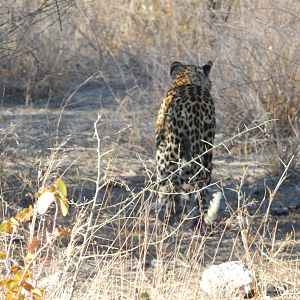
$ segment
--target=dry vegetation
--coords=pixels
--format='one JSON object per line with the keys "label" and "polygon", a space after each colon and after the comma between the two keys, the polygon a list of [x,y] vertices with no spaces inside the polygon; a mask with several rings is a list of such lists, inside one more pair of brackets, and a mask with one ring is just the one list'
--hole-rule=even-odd
{"label": "dry vegetation", "polygon": [[[0,232],[0,299],[22,299],[17,284],[23,284],[24,269],[32,272],[25,280],[38,290],[23,295],[29,299],[41,293],[49,299],[207,299],[199,287],[200,274],[205,266],[239,258],[255,271],[257,279],[257,299],[300,299],[300,246],[299,205],[292,200],[300,199],[299,147],[300,143],[300,3],[296,0],[223,0],[183,1],[132,0],[128,1],[26,0],[0,1],[0,182],[1,220],[17,216],[11,233]],[[174,229],[157,223],[148,211],[155,196],[155,168],[153,138],[153,125],[162,95],[169,85],[169,64],[175,60],[190,63],[203,63],[209,60],[214,61],[212,76],[218,123],[215,153],[214,188],[223,189],[224,201],[218,226],[207,237],[188,230],[184,223]],[[58,177],[66,183],[70,205],[68,216],[62,217],[55,204],[43,217],[34,215],[33,219],[23,220],[17,212],[36,202],[36,192],[52,185]],[[273,216],[279,210],[283,216]]]}

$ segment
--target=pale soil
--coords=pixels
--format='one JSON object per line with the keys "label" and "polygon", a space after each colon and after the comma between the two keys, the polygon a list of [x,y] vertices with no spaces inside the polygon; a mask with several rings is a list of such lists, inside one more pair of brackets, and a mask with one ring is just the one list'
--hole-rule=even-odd
{"label": "pale soil", "polygon": [[[2,136],[1,151],[1,192],[3,198],[14,210],[28,205],[41,182],[38,181],[49,168],[48,183],[62,173],[69,191],[69,198],[78,204],[92,199],[95,191],[94,181],[97,176],[97,142],[94,137],[94,123],[100,113],[101,117],[97,127],[101,142],[101,180],[116,182],[105,186],[100,193],[99,202],[107,198],[107,205],[116,204],[99,217],[99,223],[117,212],[125,200],[138,193],[150,182],[154,181],[154,173],[155,167],[153,141],[153,126],[159,101],[138,103],[126,96],[115,98],[108,89],[95,83],[81,89],[67,104],[63,110],[55,101],[47,106],[41,103],[28,107],[18,104],[3,105],[0,112],[0,131]],[[166,272],[165,279],[171,291],[177,276],[194,273],[198,278],[201,265],[208,265],[213,261],[217,263],[244,257],[241,242],[236,238],[239,229],[236,220],[224,231],[225,220],[213,236],[207,238],[197,264],[191,270],[190,254],[200,250],[199,238],[190,239],[192,234],[183,230],[166,241],[159,258],[157,246],[149,245],[144,258],[139,242],[146,229],[153,238],[153,223],[147,227],[142,221],[138,232],[132,235],[129,246],[126,242],[126,232],[121,234],[113,223],[104,226],[96,233],[91,250],[91,254],[108,253],[116,253],[118,249],[129,250],[136,247],[135,251],[129,251],[109,273],[100,280],[106,280],[113,278],[121,290],[125,279],[131,282],[139,280],[141,270],[136,268],[140,259],[151,265],[145,272],[145,281],[151,281],[160,272]],[[246,157],[225,154],[217,149],[214,159],[214,182],[224,189],[225,198],[222,205],[219,221],[228,219],[237,206],[237,195],[235,191],[243,178],[242,190],[246,197],[249,211],[252,214],[263,201],[262,206],[253,221],[258,226],[268,204],[268,188],[274,190],[281,174],[274,175],[263,157],[253,155]],[[300,181],[299,172],[293,178],[289,178],[281,185],[271,206],[270,231],[277,226],[275,249],[279,248],[287,235],[291,235],[291,241],[279,255],[288,263],[291,259],[298,264],[300,253],[300,225],[299,221]],[[96,287],[100,277],[98,270],[109,265],[110,259],[103,260],[99,256],[96,260],[96,270],[94,258],[85,261],[79,279],[87,285],[92,283]],[[145,191],[127,208],[125,213],[130,216],[141,213],[140,209],[144,199],[148,204],[149,192]],[[163,258],[162,267],[153,267],[154,262]],[[195,293],[184,295],[186,299],[195,299]],[[197,286],[199,281],[192,281],[189,286]],[[62,222],[70,226],[71,219]],[[123,283],[119,285],[116,280],[118,276]],[[129,222],[125,222],[131,230],[133,225]],[[217,136],[217,142],[221,142],[223,137]],[[71,217],[75,212],[75,208],[71,207]],[[265,245],[272,247],[269,241],[265,240]],[[98,290],[110,290],[101,286]],[[170,263],[172,271],[167,271]],[[9,215],[13,211],[8,209]],[[48,166],[51,160],[53,165]],[[294,207],[286,209],[289,205]],[[196,293],[200,293],[197,287]]]}

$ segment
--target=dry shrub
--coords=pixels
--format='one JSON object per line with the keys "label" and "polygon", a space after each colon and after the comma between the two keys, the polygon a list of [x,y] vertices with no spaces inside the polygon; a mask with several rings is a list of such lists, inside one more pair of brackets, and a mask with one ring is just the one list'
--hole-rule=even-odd
{"label": "dry shrub", "polygon": [[63,0],[61,1],[8,1],[0,6],[1,16],[0,41],[2,46],[1,67],[0,79],[2,83],[2,94],[7,102],[24,103],[29,104],[32,100],[43,99],[50,99],[53,95],[59,91],[67,91],[72,85],[72,80],[78,71],[75,64],[69,61],[76,61],[75,57],[76,49],[72,48],[71,31],[66,28],[62,29],[62,23],[71,9],[74,0]]}
{"label": "dry shrub", "polygon": [[[228,124],[228,134],[240,122],[231,116],[237,109],[239,118],[241,112],[251,122],[274,118],[278,120],[276,127],[285,135],[299,133],[299,34],[298,17],[300,8],[296,2],[281,0],[275,4],[270,0],[238,2],[232,0],[220,1],[189,1],[188,3],[167,1],[122,1],[105,3],[101,1],[76,2],[64,0],[59,2],[51,1],[41,6],[40,1],[14,2],[8,3],[1,10],[10,8],[11,14],[2,15],[8,35],[4,36],[0,41],[6,45],[2,71],[2,78],[6,85],[7,96],[19,91],[27,100],[51,97],[54,92],[68,90],[74,80],[86,75],[100,68],[108,78],[112,75],[123,80],[132,75],[135,79],[143,78],[145,84],[155,93],[158,89],[160,97],[168,82],[168,65],[175,59],[196,63],[211,59],[215,60],[214,79],[215,92],[219,99],[220,118]],[[16,14],[21,23],[13,23]]]}
{"label": "dry shrub", "polygon": [[130,135],[130,142],[142,145],[147,136],[147,146],[152,140],[151,130],[163,94],[170,82],[168,73],[170,63],[175,60],[194,63],[203,63],[210,59],[214,61],[212,77],[214,95],[216,102],[220,139],[231,136],[247,127],[255,126],[267,120],[276,119],[234,141],[230,149],[239,154],[257,153],[269,155],[273,162],[275,155],[288,160],[299,152],[299,55],[299,5],[294,1],[281,0],[274,3],[270,0],[232,1],[144,1],[93,1],[83,2],[68,0],[42,2],[37,1],[10,1],[0,6],[2,23],[0,39],[2,44],[2,65],[0,77],[2,84],[2,103],[13,102],[29,103],[36,100],[55,100],[60,104],[62,98],[98,69],[100,75],[96,78],[102,98],[106,100],[110,96],[102,91],[109,89],[119,107],[114,116],[124,124],[117,124],[117,129],[132,123],[134,135]]}
{"label": "dry shrub", "polygon": [[[100,71],[95,79],[102,103],[116,103],[113,109],[104,107],[99,131],[103,139],[98,163],[94,150],[93,132],[79,126],[90,121],[79,116],[86,111],[70,111],[71,115],[61,113],[62,121],[69,121],[62,130],[52,118],[49,128],[58,133],[57,141],[68,136],[73,143],[50,149],[51,142],[42,144],[39,138],[48,133],[44,126],[46,113],[37,124],[25,123],[23,114],[19,127],[24,127],[24,132],[13,128],[0,132],[0,157],[1,203],[5,217],[15,198],[24,199],[24,192],[30,184],[31,199],[41,183],[63,175],[69,181],[75,180],[83,203],[72,203],[71,217],[64,224],[73,228],[67,249],[58,243],[51,246],[51,261],[37,265],[34,274],[39,281],[61,268],[64,277],[53,286],[45,286],[50,299],[65,299],[71,289],[75,299],[97,298],[110,299],[120,298],[137,299],[207,299],[199,289],[198,278],[204,264],[217,263],[225,260],[244,259],[247,252],[259,277],[258,285],[262,297],[266,295],[270,284],[279,289],[287,284],[289,293],[281,299],[299,299],[299,259],[292,260],[299,251],[299,243],[294,235],[286,236],[280,230],[277,237],[278,224],[269,223],[268,214],[249,216],[246,209],[255,195],[244,196],[242,208],[236,211],[227,207],[231,214],[213,236],[202,236],[179,228],[159,227],[149,216],[149,193],[155,189],[154,182],[150,182],[148,188],[141,188],[143,176],[151,181],[154,169],[152,128],[161,97],[169,84],[169,65],[174,59],[189,63],[203,63],[210,59],[214,61],[212,76],[214,96],[216,100],[219,139],[233,136],[237,132],[270,119],[278,119],[242,136],[230,149],[241,154],[256,151],[264,155],[275,145],[271,160],[277,160],[277,155],[287,161],[299,148],[299,23],[300,8],[296,1],[280,0],[275,3],[271,0],[225,1],[98,1],[8,1],[0,6],[5,30],[1,34],[2,67],[0,77],[4,87],[1,109],[11,100],[29,104],[37,100],[61,99],[93,73]],[[239,241],[242,231],[249,233],[249,249]],[[16,25],[12,20],[12,14],[6,15],[7,7],[24,20]],[[13,247],[26,249],[29,241],[25,238],[15,242]],[[122,180],[116,182],[114,174],[135,180],[131,186]],[[7,177],[12,173],[18,175],[23,185]],[[77,194],[68,186],[70,198],[77,199]],[[11,243],[7,237],[0,246],[4,249]],[[96,183],[102,187],[93,195]],[[21,148],[16,147],[17,141],[23,142]],[[78,277],[73,273],[77,263]],[[239,228],[239,220],[247,227]],[[269,194],[274,198],[276,193],[269,190]],[[38,227],[45,229],[41,220]],[[40,173],[40,182],[35,174]],[[94,199],[94,208],[89,199]],[[74,287],[70,286],[73,277]],[[49,220],[56,220],[49,215]]]}
{"label": "dry shrub", "polygon": [[299,66],[300,58],[299,51],[300,35],[298,23],[300,7],[296,2],[280,1],[274,4],[270,1],[247,1],[242,3],[232,2],[231,10],[226,22],[220,16],[213,24],[210,33],[216,35],[214,43],[218,49],[218,62],[216,80],[219,111],[223,132],[227,135],[267,120],[275,120],[259,130],[254,131],[244,136],[242,140],[236,141],[234,145],[242,153],[254,151],[267,154],[272,144],[276,150],[270,157],[274,162],[274,154],[288,161],[299,148],[299,112],[300,103]]}

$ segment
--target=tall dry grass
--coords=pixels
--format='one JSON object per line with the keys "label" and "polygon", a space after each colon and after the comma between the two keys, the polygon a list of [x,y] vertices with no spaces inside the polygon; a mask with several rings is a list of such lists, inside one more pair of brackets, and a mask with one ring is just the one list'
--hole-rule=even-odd
{"label": "tall dry grass", "polygon": [[[182,222],[173,227],[161,223],[154,217],[150,215],[151,201],[149,190],[155,190],[155,182],[150,182],[141,190],[131,189],[120,181],[113,181],[105,168],[101,167],[104,156],[100,132],[98,128],[101,118],[94,122],[96,140],[97,162],[97,177],[89,180],[94,180],[95,190],[94,196],[81,202],[71,202],[69,215],[65,218],[60,216],[59,208],[55,205],[43,216],[37,215],[35,206],[36,217],[28,222],[21,222],[11,234],[2,234],[0,255],[5,251],[7,257],[1,257],[4,264],[2,268],[1,290],[4,298],[12,290],[11,285],[3,285],[3,280],[10,278],[13,268],[20,267],[25,260],[25,267],[32,270],[31,276],[26,282],[43,292],[43,298],[50,299],[193,299],[208,299],[198,286],[201,272],[207,266],[229,260],[242,260],[256,273],[256,294],[259,299],[269,299],[274,296],[283,299],[298,299],[300,291],[299,280],[300,273],[298,253],[300,248],[294,231],[282,237],[280,226],[269,218],[270,207],[288,172],[287,165],[276,187],[262,199],[260,206],[266,205],[267,209],[257,211],[253,214],[248,210],[254,200],[243,192],[246,175],[245,171],[236,189],[237,209],[227,203],[228,217],[222,221],[207,235],[201,235],[196,231],[192,231]],[[57,153],[48,160],[49,168],[40,179],[44,183],[50,182],[58,164],[62,165],[66,158]],[[122,186],[130,193],[119,202],[111,192],[111,184]],[[25,290],[22,293],[26,299],[31,299],[31,293]],[[62,237],[57,233],[67,231]],[[32,253],[28,263],[28,252]]]}
{"label": "tall dry grass", "polygon": [[[282,182],[273,189],[267,188],[262,201],[267,209],[251,214],[248,210],[255,198],[243,192],[243,177],[233,192],[239,204],[238,209],[230,206],[231,198],[226,203],[227,217],[214,231],[214,235],[201,236],[196,232],[188,232],[184,225],[173,228],[160,225],[149,215],[151,191],[155,190],[152,132],[155,116],[163,94],[169,85],[169,64],[175,60],[190,63],[202,63],[213,59],[212,81],[218,121],[216,157],[229,151],[238,158],[246,156],[262,159],[273,172],[286,175],[291,171],[299,179],[297,165],[299,158],[299,85],[300,41],[299,23],[300,7],[298,1],[285,0],[209,1],[77,1],[73,0],[47,1],[8,1],[0,3],[0,61],[1,65],[0,150],[1,218],[6,219],[14,215],[23,202],[35,201],[35,192],[42,186],[50,184],[56,178],[64,175],[72,200],[70,214],[67,219],[57,218],[54,207],[49,215],[30,224],[31,231],[46,250],[34,260],[33,284],[44,289],[49,299],[207,299],[199,287],[199,274],[206,265],[234,259],[245,260],[256,273],[258,292],[262,300],[272,294],[284,299],[299,299],[299,244],[294,231],[283,237],[279,225],[269,215],[268,205],[272,204]],[[21,265],[31,239],[26,224],[11,237],[1,235],[0,248],[10,253],[1,272],[2,278],[9,275],[15,259]],[[84,87],[97,91],[103,114],[95,129],[77,108],[72,110],[71,102]],[[72,230],[69,237],[47,244],[47,236],[51,230],[64,226]],[[36,121],[34,113],[22,115],[19,104],[34,108],[48,105],[51,109],[41,110],[42,117]],[[125,181],[126,176],[134,178],[133,184]],[[93,139],[95,132],[101,136],[97,140]],[[84,103],[87,99],[83,97],[77,101]],[[220,144],[227,139],[225,147]]]}
{"label": "tall dry grass", "polygon": [[[276,120],[268,131],[273,136],[266,140],[263,132],[248,137],[247,142],[252,151],[259,144],[261,149],[268,148],[269,143],[276,144],[281,156],[285,156],[285,147],[296,155],[299,144],[299,13],[298,1],[282,0],[275,3],[271,1],[245,1],[241,3],[233,0],[219,1],[188,1],[187,3],[167,1],[122,1],[105,3],[101,1],[59,1],[7,2],[1,7],[2,33],[0,39],[2,44],[1,67],[2,95],[6,102],[10,99],[28,104],[39,99],[60,99],[74,88],[78,83],[98,70],[102,71],[100,80],[112,85],[113,89],[130,92],[133,87],[139,91],[133,95],[137,101],[151,101],[155,113],[162,95],[169,83],[168,70],[170,63],[174,60],[195,63],[202,63],[210,59],[214,61],[213,82],[219,120],[219,132],[223,131],[227,135],[270,118]],[[238,149],[244,149],[237,143]]]}

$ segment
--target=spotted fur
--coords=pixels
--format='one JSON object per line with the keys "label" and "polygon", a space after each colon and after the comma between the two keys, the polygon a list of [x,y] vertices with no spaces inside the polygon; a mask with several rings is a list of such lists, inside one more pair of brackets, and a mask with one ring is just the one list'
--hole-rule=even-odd
{"label": "spotted fur", "polygon": [[179,62],[175,62],[171,64],[170,73],[172,80],[172,86],[163,99],[158,113],[155,130],[156,156],[159,194],[158,199],[158,206],[161,212],[166,216],[166,209],[170,214],[170,220],[174,221],[182,216],[183,212],[196,219],[196,223],[199,224],[199,217],[207,224],[212,223],[216,217],[220,202],[220,196],[215,197],[208,208],[207,203],[207,189],[203,189],[211,183],[212,159],[212,149],[215,133],[215,109],[213,100],[210,93],[211,83],[209,76],[212,65],[212,61],[202,66],[190,65],[185,65]]}

